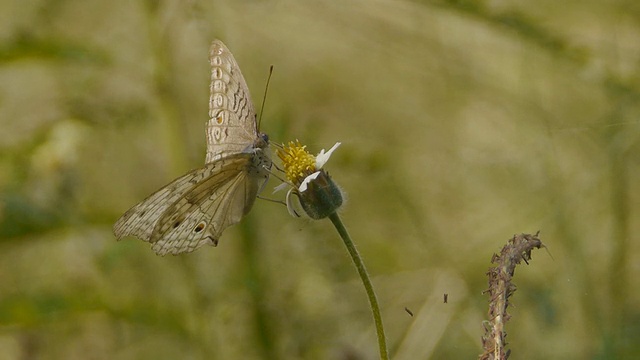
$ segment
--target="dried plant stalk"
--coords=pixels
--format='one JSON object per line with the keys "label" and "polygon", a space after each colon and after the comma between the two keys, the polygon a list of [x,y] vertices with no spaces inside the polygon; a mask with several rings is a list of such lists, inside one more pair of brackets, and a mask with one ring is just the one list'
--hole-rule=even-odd
{"label": "dried plant stalk", "polygon": [[482,338],[484,353],[479,356],[479,360],[507,360],[510,354],[510,350],[505,350],[506,342],[505,343],[506,333],[504,327],[510,316],[507,312],[510,297],[517,288],[512,282],[516,265],[523,261],[528,264],[533,248],[540,248],[545,246],[538,237],[539,232],[534,235],[526,234],[514,235],[502,249],[499,255],[494,253],[491,262],[497,265],[489,269],[487,273],[489,280],[489,287],[484,293],[490,294],[489,321],[484,322],[485,333]]}

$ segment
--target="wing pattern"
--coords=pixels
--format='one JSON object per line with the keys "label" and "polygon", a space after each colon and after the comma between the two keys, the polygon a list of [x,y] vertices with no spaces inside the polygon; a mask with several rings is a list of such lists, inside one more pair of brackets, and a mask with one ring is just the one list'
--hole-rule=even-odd
{"label": "wing pattern", "polygon": [[256,197],[268,178],[271,161],[267,153],[269,137],[258,133],[255,112],[246,83],[232,54],[221,41],[215,39],[210,48],[210,62],[212,69],[210,91],[210,107],[206,133],[207,139],[206,166],[194,170],[176,179],[127,211],[115,224],[113,230],[118,240],[126,236],[133,236],[152,244],[152,249],[159,255],[191,252],[205,244],[216,245],[224,229],[238,222],[252,207]]}
{"label": "wing pattern", "polygon": [[207,124],[207,150],[206,163],[211,162],[230,154],[246,151],[254,142],[258,136],[255,111],[247,85],[236,61],[230,51],[221,41],[216,40],[211,44],[210,53],[211,75],[209,113],[210,119]]}
{"label": "wing pattern", "polygon": [[247,168],[251,166],[253,158],[251,154],[241,153],[215,162],[194,170],[172,182],[126,212],[114,225],[114,233],[118,239],[131,235],[153,244],[152,249],[160,255],[190,252],[205,244],[216,245],[223,230],[239,221],[251,208],[262,182],[259,177],[249,175]]}

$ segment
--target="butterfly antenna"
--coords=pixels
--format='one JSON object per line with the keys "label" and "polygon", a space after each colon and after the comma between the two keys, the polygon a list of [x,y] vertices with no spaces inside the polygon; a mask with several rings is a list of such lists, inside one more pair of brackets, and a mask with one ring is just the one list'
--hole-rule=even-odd
{"label": "butterfly antenna", "polygon": [[262,117],[263,116],[264,108],[266,101],[267,94],[270,81],[273,71],[274,66],[270,64],[270,69],[267,81],[265,87],[264,95],[263,98],[260,111],[260,116],[257,123],[257,129],[255,130],[259,131]]}

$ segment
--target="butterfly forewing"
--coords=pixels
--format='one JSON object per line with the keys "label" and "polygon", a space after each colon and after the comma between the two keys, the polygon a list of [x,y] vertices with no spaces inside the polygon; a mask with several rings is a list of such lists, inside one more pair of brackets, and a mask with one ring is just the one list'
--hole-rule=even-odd
{"label": "butterfly forewing", "polygon": [[158,222],[155,230],[150,240],[153,244],[152,249],[161,255],[169,252],[174,254],[191,251],[205,244],[216,245],[224,229],[239,222],[250,208],[255,200],[260,182],[252,181],[246,168],[250,165],[251,158],[249,154],[236,154],[214,163],[223,163],[222,168],[210,177],[200,182],[168,208]]}
{"label": "butterfly forewing", "polygon": [[120,239],[126,236],[133,236],[145,241],[151,242],[151,239],[157,224],[160,219],[172,205],[185,195],[191,191],[199,184],[206,180],[211,178],[216,174],[222,171],[223,162],[218,162],[207,165],[203,168],[196,169],[176,179],[172,182],[154,193],[140,203],[128,210],[115,224],[113,229],[117,239]]}
{"label": "butterfly forewing", "polygon": [[207,163],[217,160],[229,154],[247,151],[249,146],[253,144],[257,136],[256,113],[250,97],[247,85],[236,61],[229,50],[221,41],[215,40],[211,46],[209,55],[211,67],[210,100],[209,107],[209,121],[207,125]]}
{"label": "butterfly forewing", "polygon": [[160,255],[190,252],[205,244],[216,245],[224,229],[238,222],[251,208],[259,191],[268,179],[271,161],[267,153],[268,143],[266,135],[258,134],[255,112],[246,83],[234,58],[222,42],[215,40],[210,47],[210,61],[212,68],[210,91],[210,109],[206,132],[207,142],[206,165],[178,178],[126,212],[114,225],[114,233],[118,239],[130,235],[151,243],[154,251]]}
{"label": "butterfly forewing", "polygon": [[198,169],[192,171],[176,179],[172,182],[154,193],[140,203],[130,209],[118,219],[113,228],[114,234],[118,240],[126,236],[133,236],[145,241],[149,241],[155,226],[162,215],[169,206],[187,192],[203,178],[209,176],[211,171],[215,170],[215,165],[210,168]]}

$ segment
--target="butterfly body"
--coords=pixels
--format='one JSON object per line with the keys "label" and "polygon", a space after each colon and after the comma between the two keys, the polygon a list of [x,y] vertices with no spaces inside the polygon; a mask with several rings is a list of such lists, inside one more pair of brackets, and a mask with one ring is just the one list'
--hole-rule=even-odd
{"label": "butterfly body", "polygon": [[212,43],[210,51],[210,61],[212,68],[212,76],[210,88],[210,118],[207,124],[207,153],[205,166],[194,170],[176,179],[127,211],[114,225],[114,233],[118,239],[131,235],[152,244],[152,250],[160,255],[190,252],[206,244],[216,246],[224,229],[239,222],[251,209],[258,193],[267,181],[272,163],[268,153],[268,136],[258,132],[255,112],[246,83],[234,58],[223,43],[217,40]]}

